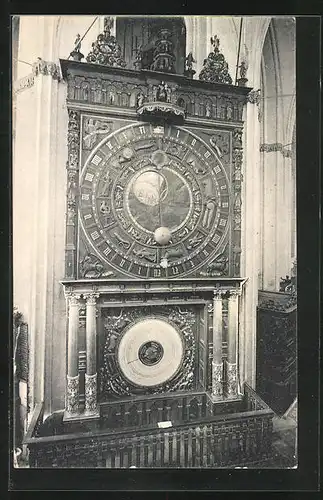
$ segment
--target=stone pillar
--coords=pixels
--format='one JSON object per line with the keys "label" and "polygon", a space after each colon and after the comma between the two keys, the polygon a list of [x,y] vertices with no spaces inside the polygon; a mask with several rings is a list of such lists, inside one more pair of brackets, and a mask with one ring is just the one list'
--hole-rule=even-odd
{"label": "stone pillar", "polygon": [[96,300],[99,296],[99,294],[91,293],[84,297],[86,300],[86,362],[85,385],[85,415],[92,416],[98,416],[97,395],[97,374],[96,351]]}
{"label": "stone pillar", "polygon": [[228,300],[228,326],[227,349],[227,360],[226,364],[227,372],[227,398],[237,398],[239,395],[239,382],[237,360],[238,335],[239,313],[239,308],[238,297],[240,293],[238,290],[232,290]]}
{"label": "stone pillar", "polygon": [[213,306],[213,348],[212,371],[212,399],[223,399],[223,370],[222,349],[223,333],[222,310],[222,292],[217,290],[214,291]]}
{"label": "stone pillar", "polygon": [[68,315],[68,335],[67,358],[67,375],[66,398],[66,405],[65,418],[71,418],[79,415],[79,382],[78,359],[78,336],[79,314],[79,303],[80,295],[70,294],[68,297],[69,308]]}

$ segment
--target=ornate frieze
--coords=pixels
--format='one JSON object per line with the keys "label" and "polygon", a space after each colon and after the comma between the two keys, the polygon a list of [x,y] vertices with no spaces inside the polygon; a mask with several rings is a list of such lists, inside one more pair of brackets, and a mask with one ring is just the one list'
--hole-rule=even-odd
{"label": "ornate frieze", "polygon": [[267,152],[265,153],[272,152],[281,152],[283,156],[283,157],[290,158],[292,157],[292,151],[287,149],[285,149],[284,145],[280,143],[268,143],[266,144],[261,144],[260,147],[260,152]]}
{"label": "ornate frieze", "polygon": [[240,272],[241,239],[241,209],[242,205],[241,194],[241,183],[243,179],[242,170],[243,153],[242,136],[242,128],[234,128],[232,136],[233,164],[234,168],[233,175],[234,200],[233,213],[233,230],[234,234],[233,249],[233,267],[232,271],[235,276],[239,276]]}
{"label": "ornate frieze", "polygon": [[[157,98],[158,87],[162,86],[155,73],[147,71],[144,75],[139,76],[135,71],[128,71],[121,74],[122,70],[115,69],[115,74],[111,75],[108,67],[104,73],[95,71],[95,64],[87,74],[82,70],[82,62],[79,68],[65,70],[66,61],[62,61],[62,68],[68,84],[68,101],[78,103],[96,104],[106,106],[136,110],[146,103],[158,102],[171,103],[185,111],[185,116],[232,122],[242,121],[242,115],[248,89],[233,86],[234,92],[230,93],[223,88],[208,89],[204,82],[192,80],[192,84],[187,87],[187,78],[181,77],[175,77],[165,74],[164,82],[171,94],[171,100],[168,95],[164,100]],[[73,62],[69,64],[77,64]]]}
{"label": "ornate frieze", "polygon": [[200,73],[199,78],[200,80],[209,82],[216,83],[232,84],[232,79],[229,73],[228,68],[228,64],[219,49],[220,41],[216,34],[214,37],[211,37],[211,43],[213,47],[213,52],[210,53],[207,59],[204,60],[203,68]]}
{"label": "ornate frieze", "polygon": [[79,158],[80,134],[80,113],[77,111],[68,109],[69,118],[67,143],[68,147],[68,160],[66,165],[67,169],[67,212],[66,216],[67,220],[66,233],[66,267],[65,271],[66,277],[70,278],[75,277],[75,260],[76,238],[76,205],[78,193],[78,180]]}

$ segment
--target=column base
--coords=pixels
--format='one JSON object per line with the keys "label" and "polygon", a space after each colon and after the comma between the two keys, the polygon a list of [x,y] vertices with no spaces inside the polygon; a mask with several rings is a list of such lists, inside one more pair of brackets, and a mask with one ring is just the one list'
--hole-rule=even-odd
{"label": "column base", "polygon": [[82,415],[81,413],[71,413],[65,410],[63,417],[63,422],[67,422],[78,421],[81,419]]}

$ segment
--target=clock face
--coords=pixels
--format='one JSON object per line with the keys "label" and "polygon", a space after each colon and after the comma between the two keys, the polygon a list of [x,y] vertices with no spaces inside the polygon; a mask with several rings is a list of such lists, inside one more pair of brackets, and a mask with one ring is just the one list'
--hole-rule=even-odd
{"label": "clock face", "polygon": [[104,261],[116,270],[130,277],[145,278],[159,278],[185,276],[193,273],[212,260],[228,229],[229,209],[229,183],[225,172],[214,152],[207,144],[191,132],[183,128],[171,126],[163,128],[144,123],[125,126],[106,138],[89,154],[80,176],[80,225],[92,250]]}
{"label": "clock face", "polygon": [[138,386],[151,387],[162,384],[173,378],[180,367],[183,359],[183,344],[179,332],[171,325],[163,319],[153,318],[149,318],[141,321],[130,327],[124,334],[120,342],[118,349],[118,364],[125,378],[133,384]]}

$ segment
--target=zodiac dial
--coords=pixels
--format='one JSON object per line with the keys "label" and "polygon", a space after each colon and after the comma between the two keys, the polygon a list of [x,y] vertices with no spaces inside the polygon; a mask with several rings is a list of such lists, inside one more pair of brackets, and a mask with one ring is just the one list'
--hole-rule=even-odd
{"label": "zodiac dial", "polygon": [[224,169],[214,152],[202,139],[182,127],[166,126],[161,130],[151,124],[136,123],[118,130],[107,137],[91,152],[80,174],[80,227],[92,249],[101,259],[126,276],[140,278],[158,278],[184,276],[194,273],[212,259],[228,230],[229,208],[229,183]]}

